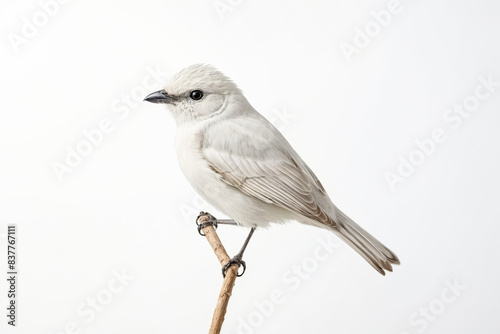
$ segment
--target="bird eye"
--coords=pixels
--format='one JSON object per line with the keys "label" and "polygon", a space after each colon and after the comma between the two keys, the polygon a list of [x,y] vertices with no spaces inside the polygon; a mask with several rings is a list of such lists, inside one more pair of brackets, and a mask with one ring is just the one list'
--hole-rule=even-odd
{"label": "bird eye", "polygon": [[192,90],[190,94],[190,98],[194,100],[200,100],[203,96],[204,95],[202,91],[200,90]]}

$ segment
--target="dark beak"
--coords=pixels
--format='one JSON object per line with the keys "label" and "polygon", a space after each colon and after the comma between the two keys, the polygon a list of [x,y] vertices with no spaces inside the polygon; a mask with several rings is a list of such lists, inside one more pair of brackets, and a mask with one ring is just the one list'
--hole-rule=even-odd
{"label": "dark beak", "polygon": [[153,103],[161,103],[168,104],[172,103],[176,100],[174,96],[170,95],[164,90],[160,90],[152,93],[145,97],[144,101],[145,101]]}

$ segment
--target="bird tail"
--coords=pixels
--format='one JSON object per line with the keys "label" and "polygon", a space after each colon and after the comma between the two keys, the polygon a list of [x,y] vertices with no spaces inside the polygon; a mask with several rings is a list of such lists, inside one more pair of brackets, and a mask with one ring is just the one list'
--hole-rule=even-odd
{"label": "bird tail", "polygon": [[392,264],[400,265],[400,261],[396,255],[379,241],[342,212],[337,209],[337,226],[333,228],[334,232],[343,240],[362,256],[369,264],[381,274],[385,276],[385,270],[392,271]]}

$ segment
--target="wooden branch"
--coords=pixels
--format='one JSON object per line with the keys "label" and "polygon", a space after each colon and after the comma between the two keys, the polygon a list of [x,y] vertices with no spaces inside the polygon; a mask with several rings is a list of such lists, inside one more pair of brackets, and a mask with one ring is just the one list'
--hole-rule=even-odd
{"label": "wooden branch", "polygon": [[[219,334],[222,326],[229,301],[239,268],[238,264],[233,264],[226,272],[226,273],[214,312],[210,329],[208,334]],[[207,225],[202,230],[203,234],[205,234],[207,240],[211,246],[221,265],[224,266],[230,259],[215,230],[212,225]],[[201,215],[199,218],[199,224],[205,223],[209,221],[209,215]]]}

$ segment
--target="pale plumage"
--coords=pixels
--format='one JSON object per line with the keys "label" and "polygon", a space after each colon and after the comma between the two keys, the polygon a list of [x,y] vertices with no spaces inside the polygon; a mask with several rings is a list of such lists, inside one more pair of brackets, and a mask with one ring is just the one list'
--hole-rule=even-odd
{"label": "pale plumage", "polygon": [[180,166],[189,182],[204,199],[242,225],[254,227],[264,227],[273,222],[284,222],[292,220],[331,230],[352,247],[380,273],[385,274],[384,270],[392,270],[391,264],[400,264],[397,256],[338,209],[331,201],[317,177],[293,149],[279,131],[252,107],[235,84],[215,68],[205,65],[193,65],[176,74],[163,91],[155,93],[158,99],[150,102],[167,103],[178,125],[176,133],[176,149]]}

